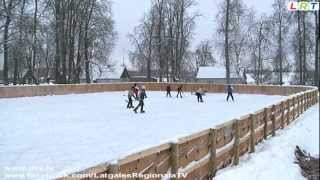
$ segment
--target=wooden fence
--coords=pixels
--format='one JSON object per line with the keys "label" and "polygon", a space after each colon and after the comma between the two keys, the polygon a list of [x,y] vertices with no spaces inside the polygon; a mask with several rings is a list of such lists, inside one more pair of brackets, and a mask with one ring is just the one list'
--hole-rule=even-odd
{"label": "wooden fence", "polygon": [[[102,92],[115,91],[125,91],[129,90],[133,83],[110,83],[108,84],[82,84],[60,85],[56,85],[22,86],[0,86],[0,98],[32,97],[33,96],[58,95],[75,94],[81,94]],[[312,89],[311,87],[303,86],[271,86],[241,85],[233,85],[235,92],[239,93],[254,94],[277,95],[290,95],[310,89]],[[173,90],[177,89],[179,85],[183,85],[183,91],[196,91],[200,87],[209,92],[218,93],[222,93],[226,92],[226,85],[216,84],[190,83],[186,83],[182,84],[178,83],[170,83]],[[168,84],[166,83],[144,83],[148,91],[165,91]]]}
{"label": "wooden fence", "polygon": [[[92,179],[109,174],[131,174],[135,173],[142,174],[149,174],[184,173],[188,176],[183,179],[209,179],[215,176],[217,171],[230,165],[239,165],[239,157],[246,153],[253,153],[257,144],[275,135],[278,129],[283,129],[310,107],[318,102],[318,89],[310,87],[299,86],[295,87],[267,86],[253,86],[235,85],[236,92],[247,93],[289,95],[287,99],[278,103],[255,112],[214,127],[210,128],[189,136],[181,138],[176,142],[166,143],[128,156],[119,160],[115,163],[105,163],[67,176],[59,179],[79,179],[83,180]],[[126,90],[132,84],[106,84],[93,87],[86,85],[80,87],[71,85],[67,86],[33,86],[28,92],[27,96],[54,94],[67,94],[72,91],[73,93],[98,92],[107,90],[112,91]],[[224,86],[207,84],[184,84],[185,91],[192,91],[201,86],[210,92],[224,92]],[[11,92],[0,88],[0,97],[15,97],[26,96],[18,89],[12,90]],[[150,90],[164,90],[166,84],[156,83],[148,83],[146,87]],[[179,84],[174,85],[176,88]]]}

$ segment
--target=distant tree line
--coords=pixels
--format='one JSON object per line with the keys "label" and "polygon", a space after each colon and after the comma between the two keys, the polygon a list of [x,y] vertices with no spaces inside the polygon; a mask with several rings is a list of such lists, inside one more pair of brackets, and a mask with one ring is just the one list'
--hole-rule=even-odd
{"label": "distant tree line", "polygon": [[42,76],[47,80],[52,79],[57,83],[79,83],[81,78],[84,78],[86,82],[91,82],[92,71],[112,68],[113,64],[109,58],[113,47],[116,36],[112,14],[111,3],[107,0],[5,0],[1,0],[0,5],[0,35],[2,35],[0,43],[4,59],[3,72],[4,83],[8,85],[10,81],[14,84],[23,83],[28,79],[32,79],[33,83],[38,82]]}
{"label": "distant tree line", "polygon": [[217,15],[217,23],[219,23],[217,31],[221,38],[216,40],[216,45],[224,53],[227,76],[229,72],[234,72],[239,75],[239,69],[244,68],[253,73],[256,83],[264,83],[274,76],[277,78],[277,84],[284,84],[284,73],[293,72],[295,75],[293,80],[295,84],[313,84],[319,86],[319,11],[298,11],[290,12],[287,8],[287,0],[274,0],[272,14],[268,16],[264,14],[259,15],[252,9],[248,9],[242,0],[227,0],[220,4],[221,8]]}
{"label": "distant tree line", "polygon": [[[286,0],[274,0],[272,7],[273,9],[270,15],[263,14],[259,15],[254,9],[249,9],[242,0],[226,0],[220,3],[216,17],[216,30],[213,29],[214,39],[209,38],[200,43],[195,50],[191,50],[190,46],[193,32],[197,19],[202,14],[190,14],[190,10],[192,6],[196,5],[196,1],[188,0],[153,0],[150,10],[135,29],[131,38],[135,48],[130,54],[133,64],[140,70],[148,73],[152,70],[159,72],[160,79],[165,76],[170,80],[179,79],[182,71],[197,72],[200,66],[204,66],[222,63],[226,69],[226,76],[229,84],[231,73],[237,76],[242,76],[244,71],[248,73],[252,73],[257,84],[266,83],[272,78],[276,78],[276,84],[284,84],[284,73],[294,72],[294,80],[294,84],[319,84],[319,12],[301,12],[297,11],[293,12],[288,11]],[[220,59],[224,61],[215,60]]]}
{"label": "distant tree line", "polygon": [[[295,73],[293,84],[310,84],[319,85],[319,11],[287,11],[287,0],[274,0],[271,15],[259,14],[253,9],[248,8],[242,0],[225,0],[220,3],[214,20],[217,26],[212,27],[213,38],[208,37],[192,49],[194,28],[201,15],[193,11],[197,1],[193,0],[151,0],[150,10],[147,12],[128,37],[132,41],[133,48],[129,53],[129,57],[132,64],[149,78],[156,72],[160,81],[179,81],[187,74],[196,74],[201,66],[221,64],[225,66],[228,83],[230,83],[230,75],[242,77],[244,72],[252,74],[256,83],[270,83],[270,79],[276,79],[276,84],[283,84],[287,73]],[[26,76],[39,79],[39,71],[45,70],[44,77],[51,77],[57,83],[79,83],[83,78],[87,82],[91,82],[94,71],[101,71],[113,68],[115,62],[111,61],[110,57],[116,37],[112,16],[111,1],[105,0],[1,0],[0,7],[0,50],[4,57],[3,74],[6,85],[11,81],[15,84],[24,81]]]}

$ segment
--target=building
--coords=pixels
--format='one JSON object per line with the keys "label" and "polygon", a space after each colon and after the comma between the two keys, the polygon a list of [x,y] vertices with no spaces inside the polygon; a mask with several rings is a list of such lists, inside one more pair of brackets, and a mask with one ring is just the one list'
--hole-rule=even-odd
{"label": "building", "polygon": [[[196,82],[203,83],[226,84],[227,83],[226,76],[226,71],[224,67],[217,67],[207,66],[203,66],[199,68],[196,79]],[[244,82],[243,78],[240,77],[240,78],[235,75],[236,74],[231,73],[230,76],[231,85],[232,84],[243,84]]]}
{"label": "building", "polygon": [[147,73],[141,72],[142,71],[137,71],[129,70],[125,67],[122,72],[120,78],[121,82],[157,82],[157,79],[156,72],[154,71],[151,72],[151,79],[147,78]]}

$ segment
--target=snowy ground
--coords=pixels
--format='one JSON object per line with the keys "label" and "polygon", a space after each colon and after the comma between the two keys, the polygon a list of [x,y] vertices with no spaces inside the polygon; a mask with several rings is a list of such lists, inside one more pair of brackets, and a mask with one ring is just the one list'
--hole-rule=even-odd
{"label": "snowy ground", "polygon": [[11,174],[25,175],[26,179],[35,179],[33,173],[39,173],[44,176],[39,179],[45,179],[47,174],[52,175],[62,175],[95,165],[104,162],[114,160],[137,151],[188,135],[260,109],[268,105],[280,101],[286,97],[280,96],[248,95],[241,95],[235,94],[236,102],[226,102],[224,94],[209,94],[203,98],[206,103],[197,103],[196,98],[189,93],[185,93],[184,99],[166,98],[163,93],[155,92],[149,92],[145,104],[146,114],[136,114],[125,108],[125,92],[117,92],[115,93],[103,93],[76,95],[53,96],[4,99],[0,100],[0,179],[10,179]]}
{"label": "snowy ground", "polygon": [[213,178],[216,180],[230,180],[237,176],[237,179],[254,180],[259,180],[263,179],[270,180],[302,180],[306,179],[301,175],[298,164],[294,164],[295,158],[294,154],[295,146],[298,145],[314,156],[319,156],[319,104],[314,106],[288,127],[285,129],[277,132],[277,136],[262,143],[257,146],[256,153],[240,158],[240,165],[227,168],[218,172],[217,177]]}

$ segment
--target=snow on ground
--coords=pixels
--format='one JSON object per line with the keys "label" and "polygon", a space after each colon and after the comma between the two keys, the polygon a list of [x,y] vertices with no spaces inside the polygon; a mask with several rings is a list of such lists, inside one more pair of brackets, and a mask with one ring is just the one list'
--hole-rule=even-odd
{"label": "snow on ground", "polygon": [[319,156],[319,104],[310,109],[284,130],[277,131],[276,137],[270,139],[258,145],[254,154],[246,155],[242,158],[240,158],[239,166],[235,166],[227,168],[218,172],[217,176],[213,179],[218,180],[228,180],[236,178],[238,179],[255,180],[259,180],[263,179],[270,180],[302,180],[306,179],[301,175],[298,164],[294,164],[295,158],[294,154],[295,146],[298,145],[314,156]]}
{"label": "snow on ground", "polygon": [[[166,98],[163,92],[148,92],[148,97],[145,102],[146,114],[135,114],[130,110],[126,110],[126,92],[108,92],[89,94],[53,96],[0,99],[0,179],[5,179],[8,174],[19,170],[21,174],[34,170],[40,169],[43,176],[50,175],[62,175],[102,163],[118,159],[126,155],[188,135],[260,109],[273,103],[278,102],[286,97],[280,96],[248,95],[235,94],[235,102],[225,102],[226,94],[209,94],[204,97],[204,103],[196,103],[196,97],[186,92],[183,99],[171,98]],[[36,179],[28,174],[26,179]]]}

